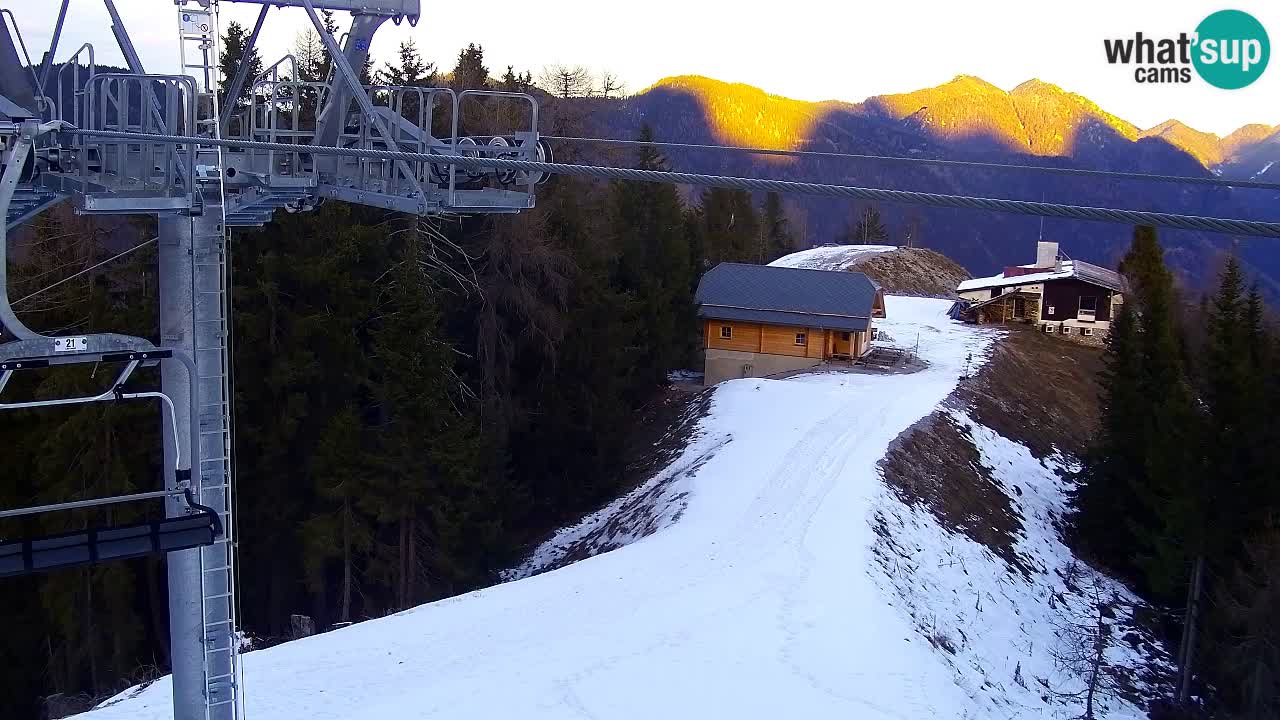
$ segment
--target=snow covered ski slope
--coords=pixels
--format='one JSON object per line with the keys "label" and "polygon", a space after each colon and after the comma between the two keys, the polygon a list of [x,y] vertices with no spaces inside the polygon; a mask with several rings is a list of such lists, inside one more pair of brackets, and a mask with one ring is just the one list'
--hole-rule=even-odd
{"label": "snow covered ski slope", "polygon": [[[814,374],[783,380],[745,379],[722,384],[685,457],[701,458],[664,491],[681,509],[667,513],[667,526],[624,547],[556,570],[245,656],[247,716],[250,720],[383,720],[435,718],[582,718],[651,720],[658,718],[840,718],[912,720],[991,717],[1051,717],[1044,708],[995,702],[965,663],[1005,648],[949,657],[922,636],[918,621],[932,601],[911,594],[912,582],[877,563],[872,517],[884,513],[887,500],[876,464],[893,439],[947,398],[970,362],[981,363],[997,332],[954,323],[945,316],[950,301],[891,297],[882,329],[906,345],[918,340],[928,369],[908,375]],[[170,717],[170,686],[167,677],[140,691],[131,691],[89,715],[94,720],[153,720]],[[896,526],[929,523],[900,505]],[[964,580],[933,575],[929,582],[946,590]]]}

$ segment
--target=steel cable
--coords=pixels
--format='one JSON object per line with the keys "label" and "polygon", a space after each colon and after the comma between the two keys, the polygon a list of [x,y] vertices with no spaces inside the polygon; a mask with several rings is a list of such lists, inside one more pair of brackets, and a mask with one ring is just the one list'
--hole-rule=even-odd
{"label": "steel cable", "polygon": [[1280,222],[1257,221],[1140,210],[1092,207],[1064,204],[791,181],[624,168],[383,150],[318,146],[225,139],[199,138],[113,131],[69,129],[62,132],[87,136],[151,142],[210,145],[310,154],[433,163],[471,169],[502,169],[604,179],[704,186],[758,192],[768,192],[916,204],[934,207],[984,210],[1036,216],[1142,225],[1247,236],[1280,237]]}
{"label": "steel cable", "polygon": [[641,146],[706,151],[733,151],[760,155],[828,159],[842,159],[1002,170],[1029,171],[1076,176],[1242,188],[1272,190],[1280,190],[1280,183],[1156,174],[1044,166],[928,158],[919,158],[820,151],[775,149],[708,144],[615,139],[565,136],[542,136],[545,140],[589,144],[607,144],[636,147]]}

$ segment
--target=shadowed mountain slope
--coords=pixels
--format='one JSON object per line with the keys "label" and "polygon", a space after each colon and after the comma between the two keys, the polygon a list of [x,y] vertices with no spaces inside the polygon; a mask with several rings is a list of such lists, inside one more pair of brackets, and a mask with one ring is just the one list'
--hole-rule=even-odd
{"label": "shadowed mountain slope", "polygon": [[[976,77],[962,75],[939,86],[901,94],[877,96],[856,104],[836,102],[810,103],[768,94],[756,88],[691,75],[664,80],[630,98],[580,100],[587,110],[585,133],[631,139],[648,123],[659,141],[760,146],[914,158],[934,158],[1201,177],[1215,176],[1273,178],[1280,176],[1280,165],[1266,166],[1280,151],[1275,127],[1251,124],[1222,139],[1172,121],[1145,131],[1097,106],[1085,97],[1040,80],[1030,80],[1007,92]],[[1280,192],[1120,180],[1083,179],[1059,174],[848,159],[784,158],[700,150],[672,149],[664,153],[673,169],[989,197],[1162,211],[1196,215],[1276,220]],[[1058,241],[1069,256],[1113,267],[1132,235],[1131,227],[1103,223],[1045,219],[996,213],[884,204],[880,209],[893,243],[900,242],[909,226],[918,227],[916,245],[938,249],[978,276],[1033,259],[1036,238]],[[1198,292],[1233,242],[1231,237],[1184,231],[1161,231],[1168,258],[1188,286]],[[865,203],[792,197],[787,204],[794,225],[807,246],[840,241]],[[1267,240],[1240,239],[1238,252],[1266,294],[1280,299],[1280,252]],[[575,148],[580,159],[629,163],[632,154],[615,149]]]}

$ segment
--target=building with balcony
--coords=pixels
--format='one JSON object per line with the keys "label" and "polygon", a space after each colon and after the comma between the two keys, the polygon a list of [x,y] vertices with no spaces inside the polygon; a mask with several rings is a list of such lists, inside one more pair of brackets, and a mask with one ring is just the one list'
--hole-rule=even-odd
{"label": "building with balcony", "polygon": [[1037,258],[1035,264],[1008,266],[998,275],[964,281],[956,288],[962,302],[957,314],[964,320],[976,323],[1020,323],[1036,325],[1041,331],[1085,343],[1101,345],[1108,334],[1111,320],[1123,301],[1124,278],[1116,271],[1082,261],[1059,258],[1058,243],[1040,242],[1037,247]]}

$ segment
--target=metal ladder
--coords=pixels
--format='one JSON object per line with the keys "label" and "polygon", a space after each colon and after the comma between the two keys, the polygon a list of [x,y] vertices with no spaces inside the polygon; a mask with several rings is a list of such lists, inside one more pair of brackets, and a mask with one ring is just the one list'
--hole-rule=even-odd
{"label": "metal ladder", "polygon": [[194,330],[195,357],[198,379],[197,407],[200,443],[197,453],[200,503],[214,509],[222,519],[224,534],[218,542],[201,550],[201,585],[204,631],[204,664],[206,680],[206,716],[209,720],[237,718],[238,695],[234,549],[237,531],[233,516],[231,449],[231,391],[229,379],[228,245],[225,228],[221,220],[221,203],[205,202],[205,217],[193,218],[193,282],[195,286]]}
{"label": "metal ladder", "polygon": [[[199,446],[196,450],[200,502],[218,512],[225,532],[219,541],[201,549],[200,556],[206,720],[234,720],[241,716],[241,703],[235,590],[235,547],[237,531],[233,516],[231,445],[232,400],[230,380],[229,235],[224,212],[226,197],[221,177],[223,164],[219,148],[197,148],[196,167],[213,167],[215,176],[202,182],[198,171],[197,184],[204,198],[201,216],[192,217],[192,259],[194,355],[198,380],[194,411],[199,417]],[[220,138],[216,92],[217,34],[210,13],[180,9],[179,30],[183,72],[193,72],[199,91],[196,95],[196,134]]]}

